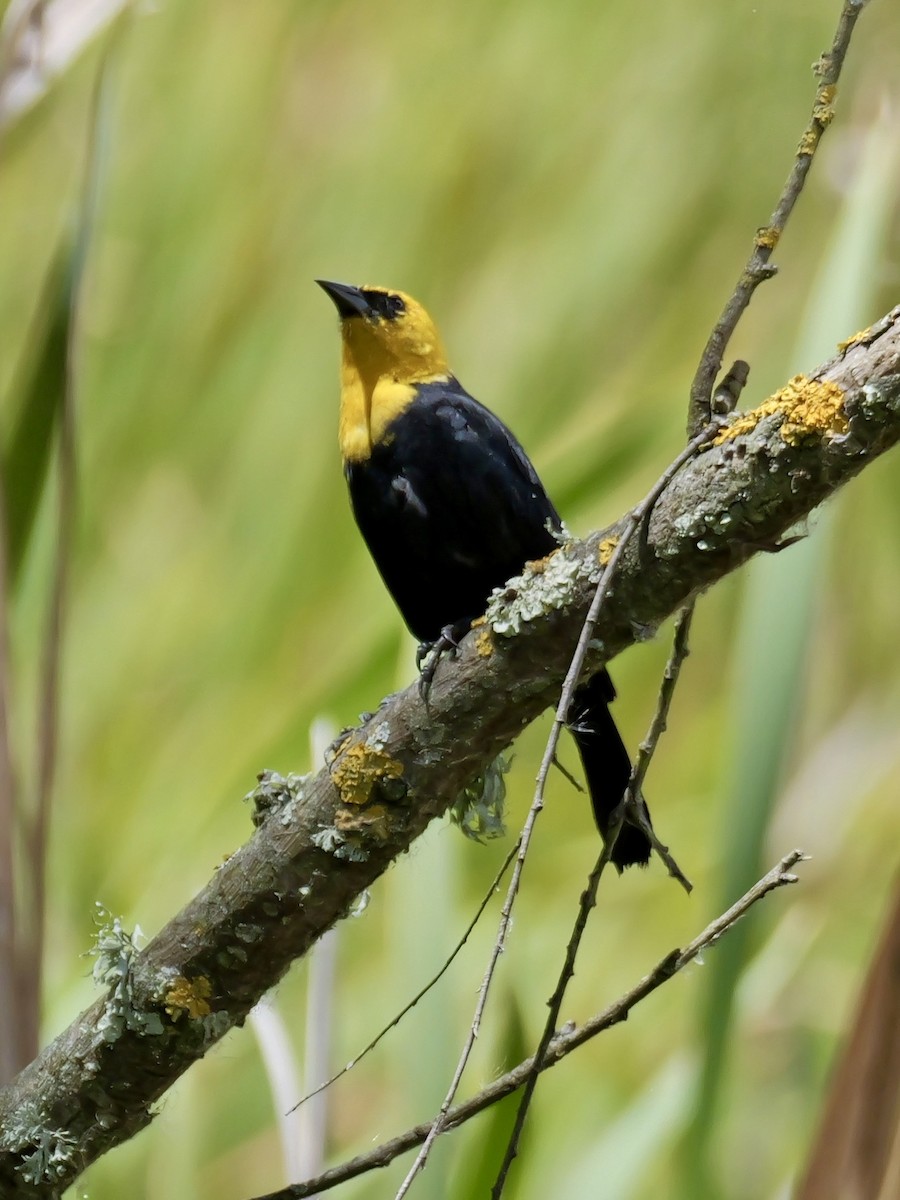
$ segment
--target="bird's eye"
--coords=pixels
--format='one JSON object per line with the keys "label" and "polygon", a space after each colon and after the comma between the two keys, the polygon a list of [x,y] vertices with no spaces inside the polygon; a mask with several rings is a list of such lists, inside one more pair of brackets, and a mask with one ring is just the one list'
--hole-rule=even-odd
{"label": "bird's eye", "polygon": [[405,301],[397,294],[371,290],[364,290],[362,293],[372,310],[377,316],[389,321],[393,320],[406,310]]}

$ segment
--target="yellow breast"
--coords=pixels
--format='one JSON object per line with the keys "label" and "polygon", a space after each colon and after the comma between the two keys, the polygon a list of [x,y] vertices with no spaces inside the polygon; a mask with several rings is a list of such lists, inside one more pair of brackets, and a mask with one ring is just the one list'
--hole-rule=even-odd
{"label": "yellow breast", "polygon": [[342,380],[341,401],[339,419],[339,443],[343,460],[350,462],[362,462],[369,458],[373,448],[382,442],[391,423],[412,404],[418,393],[418,383],[445,382],[449,376],[442,374],[412,383],[402,382],[386,377],[380,378],[369,392],[358,373],[353,372],[352,376]]}

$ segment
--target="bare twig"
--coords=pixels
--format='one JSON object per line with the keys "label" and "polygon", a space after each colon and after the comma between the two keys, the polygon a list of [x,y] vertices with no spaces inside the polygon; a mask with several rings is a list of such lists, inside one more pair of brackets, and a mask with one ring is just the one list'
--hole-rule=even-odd
{"label": "bare twig", "polygon": [[555,990],[548,1003],[548,1014],[539,1044],[533,1059],[534,1066],[525,1083],[514,1123],[492,1192],[494,1200],[501,1196],[509,1170],[517,1154],[519,1142],[536,1085],[550,1045],[556,1035],[559,1016],[566,991],[574,972],[576,958],[591,911],[595,906],[599,884],[623,824],[629,819],[637,821],[671,874],[690,893],[691,885],[665,846],[659,841],[646,815],[640,798],[643,781],[659,740],[666,727],[668,714],[682,664],[688,653],[688,637],[694,606],[689,604],[679,615],[672,651],[664,673],[656,711],[647,736],[642,743],[624,796],[611,818],[608,839],[596,861],[580,899],[578,911]]}
{"label": "bare twig", "polygon": [[[792,869],[806,857],[800,850],[788,854],[731,907],[712,922],[686,946],[663,957],[643,979],[615,1002],[580,1026],[564,1028],[552,1039],[539,1070],[544,1071],[599,1034],[627,1019],[633,1008],[684,968],[705,950],[711,947],[756,904],[771,892],[798,881]],[[258,1200],[305,1200],[377,1168],[385,1167],[400,1155],[423,1143],[435,1122],[428,1121],[414,1127],[360,1156],[332,1168],[314,1178],[253,1199]],[[446,1129],[455,1129],[522,1086],[534,1070],[536,1058],[529,1058],[488,1085],[475,1096],[451,1109],[446,1118]]]}
{"label": "bare twig", "polygon": [[749,378],[750,370],[749,364],[743,360],[736,360],[717,386],[712,396],[712,410],[714,416],[726,416],[733,412]]}
{"label": "bare twig", "polygon": [[585,793],[585,788],[579,781],[565,766],[557,756],[554,756],[553,764],[556,768],[573,788],[580,793]]}
{"label": "bare twig", "polygon": [[768,263],[778,243],[804,185],[821,137],[833,118],[837,85],[855,25],[867,0],[844,0],[831,49],[821,56],[814,68],[818,83],[809,122],[802,136],[789,174],[768,224],[757,231],[752,250],[741,276],[710,335],[691,386],[687,434],[691,435],[710,418],[710,399],[715,378],[721,367],[723,356],[738,323],[760,283],[774,275],[778,269]]}
{"label": "bare twig", "polygon": [[[558,743],[579,681],[600,611],[607,596],[618,565],[632,536],[652,512],[657,502],[679,470],[705,446],[720,427],[717,420],[706,426],[668,467],[641,502],[629,513],[619,533],[617,542],[599,580],[566,675],[538,774],[535,792],[521,835],[513,873],[501,914],[497,935],[481,985],[472,1021],[451,1084],[431,1130],[394,1199],[403,1200],[416,1175],[425,1167],[431,1147],[446,1126],[446,1119],[478,1035],[496,965],[503,951],[520,882],[536,821],[543,807],[547,779],[556,759]],[[618,827],[607,838],[599,861],[608,862],[618,834]]]}
{"label": "bare twig", "polygon": [[662,844],[648,819],[640,800],[643,782],[662,733],[666,730],[668,717],[681,669],[689,651],[688,640],[694,612],[693,602],[683,608],[676,619],[672,650],[664,671],[655,713],[646,737],[640,745],[637,758],[628,787],[621,803],[624,819],[628,816],[639,825],[656,853],[665,864],[670,875],[690,894],[692,886],[670,853],[668,847]]}
{"label": "bare twig", "polygon": [[383,1038],[409,1013],[440,980],[467,943],[468,939],[500,884],[519,849],[518,840],[510,850],[471,920],[457,943],[439,970],[420,990],[364,1048],[342,1068],[320,1085],[302,1097],[290,1110],[291,1113],[329,1087],[351,1070],[378,1045]]}
{"label": "bare twig", "polygon": [[479,1032],[497,962],[503,951],[528,847],[539,809],[533,803],[515,848],[515,862],[512,878],[502,907],[498,931],[479,990],[472,1021],[449,1088],[438,1114],[422,1145],[420,1152],[400,1186],[395,1199],[400,1200],[408,1191],[416,1175],[424,1168],[432,1145],[445,1128],[446,1118],[454,1099]]}

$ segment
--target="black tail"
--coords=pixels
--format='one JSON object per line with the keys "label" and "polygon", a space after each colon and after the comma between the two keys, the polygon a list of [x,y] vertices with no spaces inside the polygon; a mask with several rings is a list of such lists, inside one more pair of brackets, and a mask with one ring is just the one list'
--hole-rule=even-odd
{"label": "black tail", "polygon": [[[604,668],[575,691],[569,714],[569,726],[580,752],[596,823],[602,836],[606,838],[611,814],[621,800],[629,781],[631,768],[630,758],[608,708],[616,693],[609,675]],[[633,864],[646,865],[652,848],[645,834],[634,825],[627,823],[621,829],[610,859],[619,871]]]}

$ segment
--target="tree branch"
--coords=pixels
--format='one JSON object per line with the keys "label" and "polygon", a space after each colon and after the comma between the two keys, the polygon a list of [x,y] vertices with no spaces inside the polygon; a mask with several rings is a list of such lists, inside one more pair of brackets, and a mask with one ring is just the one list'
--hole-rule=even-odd
{"label": "tree branch", "polygon": [[778,271],[769,261],[779,241],[802,190],[820,140],[833,118],[837,86],[856,23],[867,0],[844,0],[831,48],[820,57],[814,68],[819,84],[808,124],[800,140],[792,166],[768,225],[757,231],[752,250],[739,280],[709,337],[691,387],[688,420],[688,436],[692,435],[709,420],[713,385],[732,335],[759,285]]}
{"label": "tree branch", "polygon": [[[592,1038],[626,1019],[635,1006],[679,972],[705,950],[713,946],[754,905],[772,891],[798,881],[792,870],[805,856],[796,849],[787,855],[728,910],[717,918],[683,949],[670,952],[633,988],[606,1009],[580,1026],[567,1027],[556,1033],[536,1067],[536,1057],[529,1058],[488,1085],[472,1098],[454,1107],[447,1115],[446,1129],[454,1129],[523,1086],[536,1070],[541,1073]],[[314,1178],[256,1198],[254,1200],[306,1200],[373,1169],[388,1166],[396,1157],[423,1143],[434,1123],[429,1120],[353,1159],[332,1168]]]}
{"label": "tree branch", "polygon": [[[242,1023],[251,1007],[369,886],[539,712],[555,701],[610,546],[620,525],[564,547],[494,594],[484,623],[465,639],[455,660],[439,664],[426,708],[415,685],[388,699],[366,725],[349,734],[331,763],[310,778],[265,777],[254,795],[260,828],[141,953],[125,954],[116,987],[79,1017],[0,1096],[0,1188],[24,1198],[56,1196],[94,1159],[150,1123],[152,1105],[179,1076],[231,1028]],[[799,377],[750,414],[738,415],[710,448],[683,466],[652,511],[645,546],[631,539],[594,632],[587,668],[594,670],[761,549],[772,549],[787,529],[900,439],[900,306],[809,377]],[[23,1179],[23,1162],[41,1164],[40,1151],[49,1162],[33,1183]]]}

